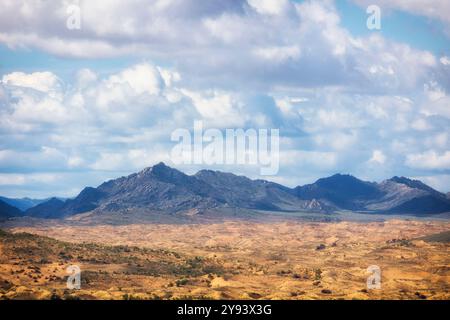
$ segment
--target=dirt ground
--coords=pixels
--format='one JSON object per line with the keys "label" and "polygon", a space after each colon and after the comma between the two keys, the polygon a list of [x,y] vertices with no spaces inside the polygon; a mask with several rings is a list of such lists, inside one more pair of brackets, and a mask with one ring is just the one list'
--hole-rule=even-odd
{"label": "dirt ground", "polygon": [[[103,299],[280,299],[450,299],[450,247],[447,241],[434,242],[418,238],[450,231],[450,222],[439,221],[389,220],[384,222],[340,222],[318,223],[289,221],[268,223],[235,221],[204,224],[149,224],[78,226],[55,223],[47,226],[10,228],[12,233],[25,232],[57,239],[49,251],[54,252],[46,261],[38,261],[31,244],[24,241],[0,241],[0,299],[35,298],[39,299],[60,298]],[[67,265],[80,265],[82,281],[81,290],[66,289]],[[370,266],[378,266],[381,272],[380,290],[367,288],[367,279],[371,274],[366,270]],[[100,245],[90,252],[88,242]],[[32,239],[33,243],[48,246],[44,241]],[[77,246],[60,245],[60,240]],[[115,259],[114,252],[119,252],[120,259]],[[138,247],[128,251],[121,248]],[[38,278],[33,270],[39,270]]]}

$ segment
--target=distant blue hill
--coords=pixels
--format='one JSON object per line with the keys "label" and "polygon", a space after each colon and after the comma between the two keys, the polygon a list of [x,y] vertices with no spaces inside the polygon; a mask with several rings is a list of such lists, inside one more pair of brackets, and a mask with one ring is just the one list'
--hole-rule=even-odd
{"label": "distant blue hill", "polygon": [[9,218],[19,216],[23,214],[23,212],[16,208],[17,207],[12,206],[5,202],[1,200],[0,201],[0,220]]}
{"label": "distant blue hill", "polygon": [[[9,205],[14,207],[22,211],[25,211],[37,205],[47,201],[49,200],[49,198],[43,199],[32,199],[27,197],[23,198],[9,198],[0,196],[0,200],[8,204]],[[58,199],[64,200],[66,200],[62,198]]]}

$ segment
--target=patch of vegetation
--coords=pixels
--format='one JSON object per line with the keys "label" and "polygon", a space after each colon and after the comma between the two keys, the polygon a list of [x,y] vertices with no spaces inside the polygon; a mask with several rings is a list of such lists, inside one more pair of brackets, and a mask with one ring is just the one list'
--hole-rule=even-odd
{"label": "patch of vegetation", "polygon": [[[168,250],[143,248],[123,245],[119,246],[110,246],[98,244],[86,243],[77,244],[60,241],[46,237],[23,233],[9,233],[1,230],[0,237],[6,256],[13,256],[24,261],[28,264],[39,265],[55,262],[66,264],[81,264],[85,263],[103,265],[119,264],[127,266],[123,273],[130,275],[159,276],[168,275],[192,277],[210,274],[220,275],[224,273],[224,268],[211,260],[198,256],[191,258]],[[108,275],[86,271],[82,275],[82,281],[91,281],[102,276],[103,279]]]}
{"label": "patch of vegetation", "polygon": [[316,249],[318,251],[326,249],[326,248],[325,244],[321,244],[317,246]]}
{"label": "patch of vegetation", "polygon": [[419,238],[417,239],[422,240],[428,242],[432,242],[449,243],[450,241],[450,231],[446,231],[440,233],[434,234],[427,236]]}
{"label": "patch of vegetation", "polygon": [[314,280],[318,281],[322,279],[322,271],[320,268],[315,270]]}
{"label": "patch of vegetation", "polygon": [[180,279],[175,281],[177,282],[175,283],[177,287],[180,287],[188,284],[189,282],[189,280],[187,279]]}
{"label": "patch of vegetation", "polygon": [[211,300],[212,298],[206,295],[184,295],[173,299],[174,300]]}
{"label": "patch of vegetation", "polygon": [[132,294],[124,294],[122,297],[123,300],[144,300],[140,297]]}
{"label": "patch of vegetation", "polygon": [[385,242],[388,244],[392,244],[398,246],[410,247],[414,246],[412,242],[410,240],[406,239],[392,239]]}

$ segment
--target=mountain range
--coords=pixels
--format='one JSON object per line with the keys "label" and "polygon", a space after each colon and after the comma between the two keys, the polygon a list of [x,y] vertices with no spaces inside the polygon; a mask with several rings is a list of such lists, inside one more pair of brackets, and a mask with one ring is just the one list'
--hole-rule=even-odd
{"label": "mountain range", "polygon": [[[264,180],[252,180],[246,177],[218,171],[203,170],[193,175],[189,175],[160,163],[134,174],[105,182],[96,188],[88,187],[82,190],[78,196],[72,199],[64,200],[53,198],[25,210],[24,215],[41,218],[62,218],[94,210],[111,212],[140,208],[171,213],[193,210],[205,210],[219,208],[236,208],[275,211],[299,211],[328,213],[341,210],[347,210],[391,214],[436,214],[450,211],[450,200],[447,195],[439,192],[419,181],[401,177],[394,177],[379,183],[363,181],[350,175],[339,174],[318,180],[312,184],[291,188]],[[18,214],[11,211],[7,216],[13,216]],[[6,206],[6,211],[12,210]]]}
{"label": "mountain range", "polygon": [[32,199],[27,197],[23,198],[9,198],[0,196],[0,201],[2,201],[12,206],[17,208],[22,211],[24,211],[39,204],[48,200],[50,199],[46,198],[48,199]]}

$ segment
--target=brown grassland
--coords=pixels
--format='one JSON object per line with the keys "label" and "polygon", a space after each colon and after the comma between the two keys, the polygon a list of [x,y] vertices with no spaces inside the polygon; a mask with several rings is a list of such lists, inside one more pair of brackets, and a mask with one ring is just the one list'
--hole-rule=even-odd
{"label": "brown grassland", "polygon": [[[9,227],[8,232],[0,231],[0,299],[387,299],[450,299],[450,246],[448,242],[449,221],[389,220],[382,222],[317,222],[283,221],[260,222],[231,220],[214,223],[176,224],[80,225],[54,222],[50,225],[22,226]],[[79,264],[81,271],[81,290],[66,289],[66,267]],[[368,290],[366,286],[369,265],[378,265],[382,271],[381,289]]]}

